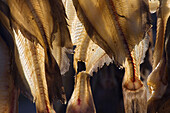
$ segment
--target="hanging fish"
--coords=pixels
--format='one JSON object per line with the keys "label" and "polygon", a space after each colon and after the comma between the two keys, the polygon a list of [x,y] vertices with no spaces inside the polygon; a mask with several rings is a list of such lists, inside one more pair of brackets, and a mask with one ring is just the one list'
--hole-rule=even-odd
{"label": "hanging fish", "polygon": [[[170,57],[170,31],[169,33],[170,29],[170,16],[168,19],[165,38],[166,39],[165,44],[166,60],[166,64],[167,68],[166,73],[164,73],[166,72],[162,73],[166,75],[162,77],[164,79],[159,82],[161,82],[165,84],[165,85],[169,84],[168,85],[164,94],[163,93],[163,97],[159,100],[159,104],[156,104],[156,105],[158,108],[158,113],[168,113],[170,110],[170,98],[168,97],[169,93],[169,87],[170,89],[169,85],[170,81],[169,77],[170,69],[170,59],[169,61]],[[161,88],[163,88],[162,86]],[[155,106],[154,107],[155,109]]]}
{"label": "hanging fish", "polygon": [[50,105],[48,93],[46,78],[45,73],[45,56],[44,49],[38,44],[36,44],[30,41],[26,38],[25,38],[19,29],[15,31],[14,32],[16,46],[15,50],[16,52],[15,54],[17,66],[22,77],[27,80],[27,84],[28,83],[35,102],[36,104],[36,108],[38,113],[45,112],[50,113],[51,110]]}
{"label": "hanging fish", "polygon": [[[30,1],[24,0],[19,1],[15,0],[8,0],[7,2],[9,6],[11,13],[11,20],[14,36],[15,44],[16,42],[15,49],[15,54],[16,58],[17,66],[21,75],[21,77],[25,84],[29,85],[33,99],[36,104],[37,112],[53,112],[51,104],[55,98],[59,99],[64,103],[66,103],[66,99],[63,85],[59,67],[62,68],[62,63],[60,62],[58,67],[57,61],[64,61],[62,57],[65,51],[63,52],[62,48],[67,48],[71,49],[72,45],[68,30],[67,25],[65,18],[64,8],[60,0],[56,0],[40,1],[34,0]],[[57,47],[52,43],[56,40],[58,50],[54,49]],[[58,53],[56,55],[56,51],[62,51]],[[69,62],[66,63],[69,65]],[[66,69],[65,72],[69,69]]]}
{"label": "hanging fish", "polygon": [[[112,61],[109,56],[105,53],[105,51],[93,42],[89,37],[85,29],[83,24],[80,21],[77,16],[73,5],[72,0],[66,0],[65,2],[65,6],[66,12],[68,19],[69,28],[71,35],[72,40],[74,45],[76,46],[74,56],[74,68],[77,74],[76,76],[75,74],[75,84],[73,93],[70,100],[69,100],[66,112],[69,113],[94,113],[96,112],[91,91],[91,86],[89,80],[90,79],[89,77],[93,75],[93,72],[97,72],[98,68],[102,68],[106,62],[108,66]],[[79,66],[79,64],[83,64],[84,69],[81,70]]]}
{"label": "hanging fish", "polygon": [[125,112],[138,112],[142,113],[147,112],[146,95],[146,91],[144,85],[140,79],[140,63],[142,62],[149,43],[148,37],[146,32],[150,29],[150,24],[148,2],[147,0],[133,0],[127,1],[123,0],[119,1],[111,0],[87,0],[89,1],[83,0],[72,0],[75,7],[78,17],[85,27],[86,30],[91,39],[102,48],[103,48],[108,55],[113,58],[115,63],[125,68],[125,73],[122,86],[123,88],[124,102],[125,108]]}
{"label": "hanging fish", "polygon": [[[149,86],[151,96],[150,97],[148,101],[148,112],[153,113],[158,112],[161,107],[167,104],[163,104],[162,101],[164,100],[164,96],[167,90],[168,84],[168,62],[168,51],[169,33],[170,27],[169,29],[170,23],[170,0],[161,0],[160,3],[160,5],[158,7],[159,10],[157,11],[158,15],[157,22],[157,29],[156,42],[153,57],[153,70],[149,76],[147,80],[148,88]],[[166,106],[166,109],[160,111],[162,112],[168,112],[169,107],[168,109]]]}

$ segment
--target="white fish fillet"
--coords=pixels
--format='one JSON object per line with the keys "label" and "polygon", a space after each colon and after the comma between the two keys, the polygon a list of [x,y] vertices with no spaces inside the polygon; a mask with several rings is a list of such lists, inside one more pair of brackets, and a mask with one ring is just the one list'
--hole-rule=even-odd
{"label": "white fish fillet", "polygon": [[15,36],[16,50],[16,59],[17,66],[20,67],[19,70],[22,77],[25,77],[28,83],[35,101],[37,110],[38,113],[41,112],[50,113],[50,109],[51,110],[48,96],[48,92],[46,79],[45,74],[45,55],[43,47],[40,44],[32,42],[23,36],[23,35],[19,29],[13,29],[14,35]]}

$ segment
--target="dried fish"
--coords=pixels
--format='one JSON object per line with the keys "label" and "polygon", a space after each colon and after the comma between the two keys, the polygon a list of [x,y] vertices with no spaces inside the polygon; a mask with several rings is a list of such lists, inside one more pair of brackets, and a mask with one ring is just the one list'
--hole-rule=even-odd
{"label": "dried fish", "polygon": [[[76,14],[73,4],[71,0],[67,0],[65,3],[66,11],[68,18],[69,29],[71,33],[71,37],[74,45],[76,45],[76,47],[74,55],[74,68],[77,74],[79,75],[74,75],[76,76],[75,81],[75,85],[73,93],[67,107],[67,113],[79,112],[79,113],[83,112],[84,113],[94,113],[96,112],[94,104],[93,99],[91,92],[91,87],[89,81],[90,78],[87,79],[88,76],[92,76],[94,71],[98,72],[97,71],[99,67],[100,69],[106,62],[108,66],[112,61],[109,56],[105,53],[105,51],[92,41],[89,37],[85,29],[83,24],[81,23]],[[78,62],[84,62],[85,64],[86,71],[84,71],[80,70],[79,74],[77,71],[77,69],[81,67],[79,67]],[[88,86],[88,90],[87,88]]]}
{"label": "dried fish", "polygon": [[[160,106],[163,105],[161,102],[163,99],[168,86],[168,79],[167,81],[168,75],[168,52],[167,48],[169,37],[170,16],[170,0],[161,0],[158,12],[157,27],[156,43],[155,46],[153,57],[153,70],[151,74],[149,76],[147,80],[147,83],[150,90],[151,95],[148,101],[148,112],[153,113],[154,113],[158,111]],[[164,112],[169,112],[165,110],[164,110]],[[166,44],[165,42],[166,40]],[[161,103],[161,105],[159,104]]]}
{"label": "dried fish", "polygon": [[[73,3],[77,12],[77,14],[80,20],[84,25],[87,32],[91,39],[107,52],[106,53],[112,58],[113,56],[115,62],[119,65],[123,66],[125,69],[125,74],[123,83],[122,88],[123,86],[124,95],[125,111],[129,113],[130,112],[142,112],[140,113],[146,112],[146,91],[143,84],[140,80],[140,63],[142,62],[142,58],[144,58],[147,47],[149,41],[145,41],[146,33],[150,27],[148,3],[146,0],[139,1],[137,0],[126,1],[124,0],[120,1],[116,0],[117,1],[109,0],[91,0],[87,1],[83,0],[73,0]],[[140,47],[142,51],[138,51]]]}
{"label": "dried fish", "polygon": [[15,56],[16,54],[16,60],[17,66],[22,77],[26,79],[28,83],[31,90],[31,92],[34,98],[34,100],[36,104],[37,112],[50,112],[51,108],[50,109],[50,104],[48,95],[48,91],[47,86],[45,74],[45,55],[44,50],[41,46],[40,44],[36,44],[30,41],[26,38],[23,35],[19,29],[14,29],[14,33],[16,46],[16,51]]}
{"label": "dried fish", "polygon": [[[16,44],[15,49],[16,60],[17,66],[22,77],[21,77],[25,84],[29,85],[32,95],[36,104],[37,112],[54,112],[53,108],[50,106],[55,98],[59,99],[64,103],[66,103],[66,99],[64,89],[60,72],[59,66],[63,75],[69,68],[69,62],[66,62],[62,59],[68,59],[66,55],[67,49],[71,49],[72,45],[69,33],[67,26],[67,23],[65,19],[66,15],[65,14],[63,5],[61,0],[50,0],[46,1],[30,0],[32,1],[23,0],[19,1],[15,0],[7,0],[11,14],[11,21],[14,34],[14,39]],[[67,69],[62,65],[67,65]]]}

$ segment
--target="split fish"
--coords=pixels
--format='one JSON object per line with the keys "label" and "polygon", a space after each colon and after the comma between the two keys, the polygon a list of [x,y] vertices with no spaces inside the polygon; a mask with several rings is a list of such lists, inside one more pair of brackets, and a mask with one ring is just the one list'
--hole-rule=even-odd
{"label": "split fish", "polygon": [[[37,112],[54,112],[53,108],[51,105],[55,98],[59,99],[62,103],[66,103],[66,99],[64,89],[60,72],[62,65],[61,61],[63,62],[65,60],[60,60],[64,57],[61,57],[67,53],[61,49],[71,49],[72,45],[66,21],[65,16],[64,8],[60,0],[55,0],[41,1],[35,0],[31,1],[23,0],[19,1],[15,0],[7,0],[8,5],[11,13],[11,18],[12,31],[14,35],[15,45],[15,54],[16,58],[15,58],[18,69],[20,73],[21,77],[25,84],[27,84],[31,91],[31,93],[36,104]],[[69,69],[64,69],[63,74]],[[68,61],[65,65],[69,65]]]}
{"label": "split fish", "polygon": [[[75,84],[73,93],[68,103],[67,110],[66,112],[69,113],[94,113],[96,112],[91,91],[91,86],[89,80],[90,79],[89,77],[93,75],[93,72],[97,72],[98,68],[102,68],[106,62],[108,66],[112,61],[105,51],[92,41],[88,35],[83,24],[82,24],[77,16],[76,12],[73,5],[72,0],[66,0],[65,2],[65,6],[66,12],[68,19],[67,21],[69,25],[69,29],[71,34],[72,41],[73,43],[76,47],[74,51],[74,63],[73,61],[74,68],[76,72],[75,79]],[[78,64],[80,61],[83,65],[84,63],[85,70],[77,69],[80,68]]]}
{"label": "split fish", "polygon": [[115,0],[87,0],[89,1],[83,0],[72,0],[75,7],[78,17],[85,27],[86,31],[91,39],[104,50],[108,54],[111,59],[114,59],[114,61],[117,65],[125,68],[125,73],[122,85],[124,98],[125,112],[129,113],[134,112],[147,113],[146,94],[146,90],[143,83],[140,79],[140,65],[143,61],[149,43],[147,31],[148,32],[150,28],[150,18],[148,2],[147,0],[132,0],[128,1],[122,0],[123,1]]}

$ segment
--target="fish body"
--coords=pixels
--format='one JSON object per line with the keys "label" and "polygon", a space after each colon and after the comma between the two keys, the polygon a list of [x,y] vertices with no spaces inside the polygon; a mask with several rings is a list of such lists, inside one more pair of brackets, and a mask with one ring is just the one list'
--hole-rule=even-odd
{"label": "fish body", "polygon": [[[8,5],[11,13],[11,18],[12,31],[14,35],[14,39],[16,44],[15,47],[15,54],[16,58],[17,66],[21,75],[22,81],[24,81],[25,86],[29,89],[34,100],[37,108],[37,112],[50,112],[54,110],[50,106],[56,98],[62,101],[62,103],[66,103],[66,99],[64,89],[62,82],[61,74],[64,74],[69,68],[69,62],[66,54],[67,50],[72,48],[72,45],[69,32],[67,26],[66,18],[63,5],[61,0],[48,0],[44,1],[34,0],[29,1],[25,0],[18,1],[16,0],[7,0]],[[64,62],[66,58],[68,62]],[[67,65],[65,69],[64,65]],[[60,72],[61,68],[61,73]]]}
{"label": "fish body", "polygon": [[[112,58],[113,58],[115,63],[125,68],[125,74],[122,85],[123,89],[124,97],[125,108],[125,112],[147,112],[146,97],[146,91],[142,82],[140,79],[140,65],[144,58],[148,45],[148,39],[146,42],[147,32],[150,27],[149,10],[148,5],[148,1],[144,0],[140,1],[136,0],[131,0],[127,2],[126,0],[99,0],[101,1],[95,0],[72,0],[75,7],[78,17],[85,27],[86,31],[91,39],[98,45]],[[138,94],[138,90],[140,90],[140,94]],[[126,103],[128,100],[130,103]],[[130,105],[131,107],[127,107]]]}
{"label": "fish body", "polygon": [[[91,40],[87,32],[86,31],[84,26],[79,19],[76,14],[75,8],[74,8],[72,0],[67,0],[65,1],[65,5],[66,13],[68,18],[67,22],[68,22],[72,40],[74,45],[76,46],[74,56],[74,63],[73,61],[74,68],[77,74],[76,76],[75,74],[75,85],[74,90],[72,94],[71,98],[68,103],[67,109],[67,113],[94,113],[96,112],[91,91],[91,87],[89,81],[89,76],[93,76],[93,72],[97,72],[98,70],[98,68],[102,68],[106,62],[108,66],[112,61],[112,60],[106,53],[106,52]],[[84,69],[86,71],[79,70],[77,69],[82,68],[79,64],[80,62],[84,64]]]}

